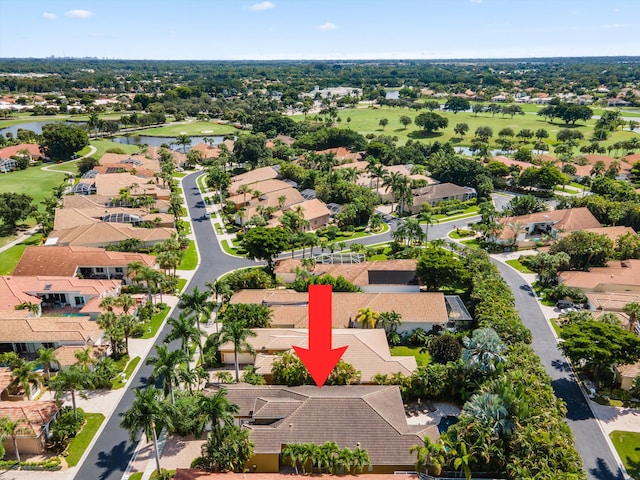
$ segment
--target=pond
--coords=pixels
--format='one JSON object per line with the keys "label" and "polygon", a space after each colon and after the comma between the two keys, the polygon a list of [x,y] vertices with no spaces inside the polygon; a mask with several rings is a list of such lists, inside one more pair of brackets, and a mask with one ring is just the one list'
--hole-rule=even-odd
{"label": "pond", "polygon": [[[49,121],[40,121],[28,122],[3,128],[0,129],[0,133],[5,137],[7,133],[11,133],[15,138],[17,135],[18,129],[23,129],[30,130],[38,134],[42,134],[42,126],[48,124],[56,123],[60,123],[60,120],[51,120]],[[85,122],[73,122],[65,121],[64,123],[68,124],[79,125],[83,125]]]}
{"label": "pond", "polygon": [[[176,137],[140,135],[132,135],[128,136],[116,137],[111,138],[112,141],[118,143],[132,145],[141,145],[145,144],[151,146],[159,146],[166,144],[173,147],[179,151],[182,150],[182,145],[175,144]],[[224,136],[218,135],[213,136],[191,136],[191,143],[185,147],[188,151],[190,147],[199,143],[204,143],[204,138],[208,138],[210,142],[213,142],[213,146],[218,145],[224,141]]]}

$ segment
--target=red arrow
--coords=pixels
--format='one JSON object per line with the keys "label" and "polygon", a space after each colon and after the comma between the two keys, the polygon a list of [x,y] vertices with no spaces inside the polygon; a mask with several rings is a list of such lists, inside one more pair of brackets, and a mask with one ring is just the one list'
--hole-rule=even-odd
{"label": "red arrow", "polygon": [[309,326],[308,349],[296,346],[292,347],[308,370],[313,379],[319,388],[323,386],[327,378],[348,347],[344,346],[334,349],[332,347],[332,285],[309,285],[309,293],[308,312]]}

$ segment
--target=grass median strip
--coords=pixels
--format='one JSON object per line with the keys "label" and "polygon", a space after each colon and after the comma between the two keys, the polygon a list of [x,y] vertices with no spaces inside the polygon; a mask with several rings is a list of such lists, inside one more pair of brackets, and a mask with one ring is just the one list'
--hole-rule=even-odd
{"label": "grass median strip", "polygon": [[66,460],[69,467],[73,467],[77,465],[88,446],[105,418],[103,414],[97,413],[85,413],[85,423],[82,428],[82,429],[71,441],[67,449],[68,454]]}

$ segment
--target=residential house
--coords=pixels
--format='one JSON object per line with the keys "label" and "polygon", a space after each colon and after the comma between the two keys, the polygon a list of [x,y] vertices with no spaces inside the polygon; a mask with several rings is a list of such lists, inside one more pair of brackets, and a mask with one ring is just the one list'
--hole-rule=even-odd
{"label": "residential house", "polygon": [[345,147],[337,147],[318,151],[314,152],[318,155],[325,155],[334,154],[336,159],[340,163],[352,163],[364,159],[366,153],[362,152],[353,152],[349,149]]}
{"label": "residential house", "polygon": [[560,232],[570,232],[592,228],[601,228],[600,224],[586,207],[568,209],[554,210],[513,217],[505,217],[498,220],[503,227],[498,237],[493,240],[501,244],[513,244],[521,247],[532,246],[539,242],[557,238]]}
{"label": "residential house", "polygon": [[[230,186],[229,191],[229,196],[226,201],[231,203],[238,209],[259,203],[263,196],[271,194],[277,198],[280,194],[277,192],[292,188],[294,187],[289,183],[281,180],[273,179],[268,179],[250,183],[235,183]],[[247,184],[251,191],[245,193],[241,192],[240,187]],[[254,193],[259,191],[259,195]]]}
{"label": "residential house", "polygon": [[463,187],[450,183],[438,183],[412,190],[413,196],[413,204],[405,206],[412,214],[416,214],[420,212],[423,204],[427,203],[434,206],[442,201],[451,200],[455,200],[466,201],[477,197],[476,189],[469,187]]}
{"label": "residential house", "polygon": [[[173,479],[176,480],[291,480],[291,473],[251,473],[249,477],[244,473],[212,473],[206,470],[177,468]],[[357,480],[420,480],[419,475],[408,472],[404,473],[398,472],[391,474],[368,474],[358,473]],[[316,476],[316,478],[321,478],[321,476]]]}
{"label": "residential house", "polygon": [[561,283],[569,287],[577,288],[584,292],[631,293],[640,293],[640,260],[634,259],[629,260],[615,261],[609,262],[608,267],[593,267],[589,272],[579,271],[568,271],[560,272],[558,276]]}
{"label": "residential house", "polygon": [[[401,315],[402,323],[398,329],[399,333],[409,332],[419,327],[429,332],[434,326],[444,327],[449,320],[444,294],[437,292],[403,293],[363,292],[358,293],[334,292],[332,296],[332,328],[358,327],[355,320],[359,310],[368,308],[379,313],[394,311]],[[231,297],[231,303],[264,304],[272,310],[272,326],[283,328],[308,328],[308,293],[277,289],[266,290],[241,290]]]}
{"label": "residential house", "polygon": [[[257,198],[253,198],[249,201],[249,205],[244,210],[244,214],[236,214],[236,223],[241,224],[245,223],[255,216],[261,216],[263,209],[270,209],[276,211],[281,211],[281,209],[286,209],[294,205],[299,204],[305,200],[300,192],[296,189],[287,185],[287,188],[267,193],[264,193]],[[239,194],[235,198],[243,203],[243,195]],[[247,194],[247,198],[251,198],[251,194]]]}
{"label": "residential house", "polygon": [[85,209],[71,208],[57,208],[55,212],[53,230],[63,230],[72,228],[83,225],[87,226],[102,222],[107,222],[123,224],[127,224],[131,226],[137,227],[144,223],[150,224],[156,227],[166,227],[170,228],[174,226],[175,220],[173,215],[166,213],[150,213],[146,210],[141,208],[126,208],[118,207],[105,209],[105,208],[94,207]]}
{"label": "residential house", "polygon": [[96,194],[113,198],[120,195],[121,190],[127,189],[132,196],[148,195],[154,198],[166,200],[170,198],[170,189],[156,184],[154,179],[139,176],[128,173],[114,173],[109,175],[98,175],[92,180],[95,185]]}
{"label": "residential house", "polygon": [[12,157],[25,155],[28,156],[29,160],[32,161],[45,158],[45,155],[41,152],[39,144],[21,143],[21,144],[0,148],[0,159],[7,159]]}
{"label": "residential house", "polygon": [[122,281],[116,280],[82,279],[74,277],[50,276],[0,276],[0,296],[2,300],[0,311],[7,310],[11,311],[22,305],[29,304],[38,305],[44,310],[62,308],[81,309],[91,298],[105,296],[118,296]]}
{"label": "residential house", "polygon": [[251,184],[266,180],[276,179],[279,175],[276,169],[270,166],[266,166],[252,170],[246,172],[235,176],[231,178],[231,183],[229,189],[229,193],[236,193],[239,187],[244,184]]}
{"label": "residential house", "polygon": [[283,387],[233,384],[224,386],[229,401],[239,406],[240,410],[236,417],[249,432],[249,437],[254,444],[254,454],[247,464],[248,470],[255,472],[279,472],[282,465],[282,447],[290,443],[307,443],[322,444],[328,441],[336,442],[339,448],[359,448],[367,450],[371,464],[369,473],[392,473],[396,471],[413,471],[415,467],[415,454],[409,452],[412,446],[422,444],[425,437],[435,441],[439,435],[437,425],[408,425],[399,388],[395,386],[325,386],[320,389],[315,386]]}
{"label": "residential house", "polygon": [[[46,442],[49,436],[49,428],[52,422],[56,417],[59,411],[58,402],[38,400],[40,401],[8,401],[10,402],[0,401],[0,418],[8,417],[11,421],[18,423],[16,440],[18,451],[22,454],[30,454],[37,455],[43,453],[45,449]],[[9,435],[3,440],[3,445],[8,455],[15,453],[13,440]]]}
{"label": "residential house", "polygon": [[[611,226],[607,227],[586,228],[582,231],[593,233],[600,235],[604,235],[611,240],[615,244],[618,238],[629,233],[635,235],[635,231],[632,227],[618,226]],[[558,238],[562,238],[567,236],[572,232],[561,232],[558,234]]]}
{"label": "residential house", "polygon": [[88,225],[82,225],[67,229],[61,230],[53,230],[45,243],[46,245],[100,247],[101,248],[127,240],[132,239],[139,239],[144,247],[150,247],[158,243],[171,238],[176,234],[176,229],[166,227],[150,228],[143,228],[133,227],[128,224],[121,223],[101,222]]}
{"label": "residential house", "polygon": [[[609,169],[614,162],[620,167],[616,178],[621,179],[626,179],[631,169],[631,165],[624,160],[624,158],[618,159],[609,156],[601,155],[592,154],[588,155],[580,155],[576,157],[574,165],[576,169],[576,173],[572,177],[579,179],[592,176],[592,170],[597,162],[603,162],[605,170]],[[583,165],[579,164],[581,163],[586,163]]]}
{"label": "residential house", "polygon": [[640,362],[630,365],[620,365],[615,368],[616,380],[620,385],[620,388],[624,390],[630,390],[633,386],[634,381],[640,374]]}
{"label": "residential house", "polygon": [[[67,195],[62,198],[63,208],[90,209],[97,208],[106,209],[123,206],[121,205],[116,205],[113,200],[114,196],[98,195]],[[155,203],[148,208],[152,209],[161,213],[168,213],[170,210],[170,201],[163,199],[154,199]]]}
{"label": "residential house", "polygon": [[[332,329],[332,348],[348,347],[341,359],[350,364],[357,370],[361,372],[361,384],[375,384],[374,378],[375,374],[388,374],[401,373],[406,376],[410,376],[417,367],[415,356],[391,356],[384,329]],[[267,383],[271,382],[272,363],[280,353],[293,351],[292,346],[308,348],[308,329],[300,329],[262,328],[264,329],[252,329],[256,336],[247,338],[247,342],[252,348],[252,352],[245,348],[238,355],[239,363],[254,365],[257,373],[266,377]],[[225,342],[219,348],[223,364],[234,365],[235,359],[233,342]]]}
{"label": "residential house", "polygon": [[78,363],[78,360],[76,356],[77,353],[89,350],[89,359],[94,364],[103,358],[107,357],[110,352],[110,347],[107,343],[103,345],[84,346],[74,345],[65,345],[58,347],[55,351],[55,356],[58,361],[52,362],[51,368],[54,370],[59,370],[63,368],[67,368]]}
{"label": "residential house", "polygon": [[127,281],[126,275],[128,263],[139,262],[150,268],[154,268],[156,264],[155,256],[132,252],[123,252],[109,251],[99,248],[72,246],[27,246],[12,274],[14,276],[33,276],[44,275],[54,272],[59,276],[70,277],[78,277],[88,279],[121,279]]}
{"label": "residential house", "polygon": [[299,206],[304,220],[308,222],[307,230],[313,231],[326,225],[329,223],[331,212],[327,207],[325,203],[318,199],[311,199],[292,205],[285,209],[285,211],[290,210],[297,210]]}

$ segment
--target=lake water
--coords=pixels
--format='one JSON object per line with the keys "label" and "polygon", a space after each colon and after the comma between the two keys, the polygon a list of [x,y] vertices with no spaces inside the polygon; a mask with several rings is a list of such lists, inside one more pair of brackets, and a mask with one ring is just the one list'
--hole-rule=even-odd
{"label": "lake water", "polygon": [[[57,123],[61,123],[58,121],[52,120],[50,121],[37,121],[24,123],[7,127],[0,129],[0,133],[5,137],[7,133],[11,133],[15,138],[17,135],[18,129],[23,129],[30,130],[38,134],[42,134],[42,126],[46,124]],[[85,122],[64,122],[64,123],[77,125],[81,125]]]}
{"label": "lake water", "polygon": [[[117,143],[132,145],[141,145],[146,144],[150,146],[160,146],[164,144],[168,144],[179,151],[182,150],[182,145],[178,145],[174,144],[176,137],[139,135],[132,135],[128,136],[116,137],[110,139]],[[224,136],[219,135],[213,136],[191,136],[191,143],[185,147],[188,151],[190,147],[199,143],[204,143],[204,138],[208,138],[212,141],[214,146],[218,145],[224,141]]]}

